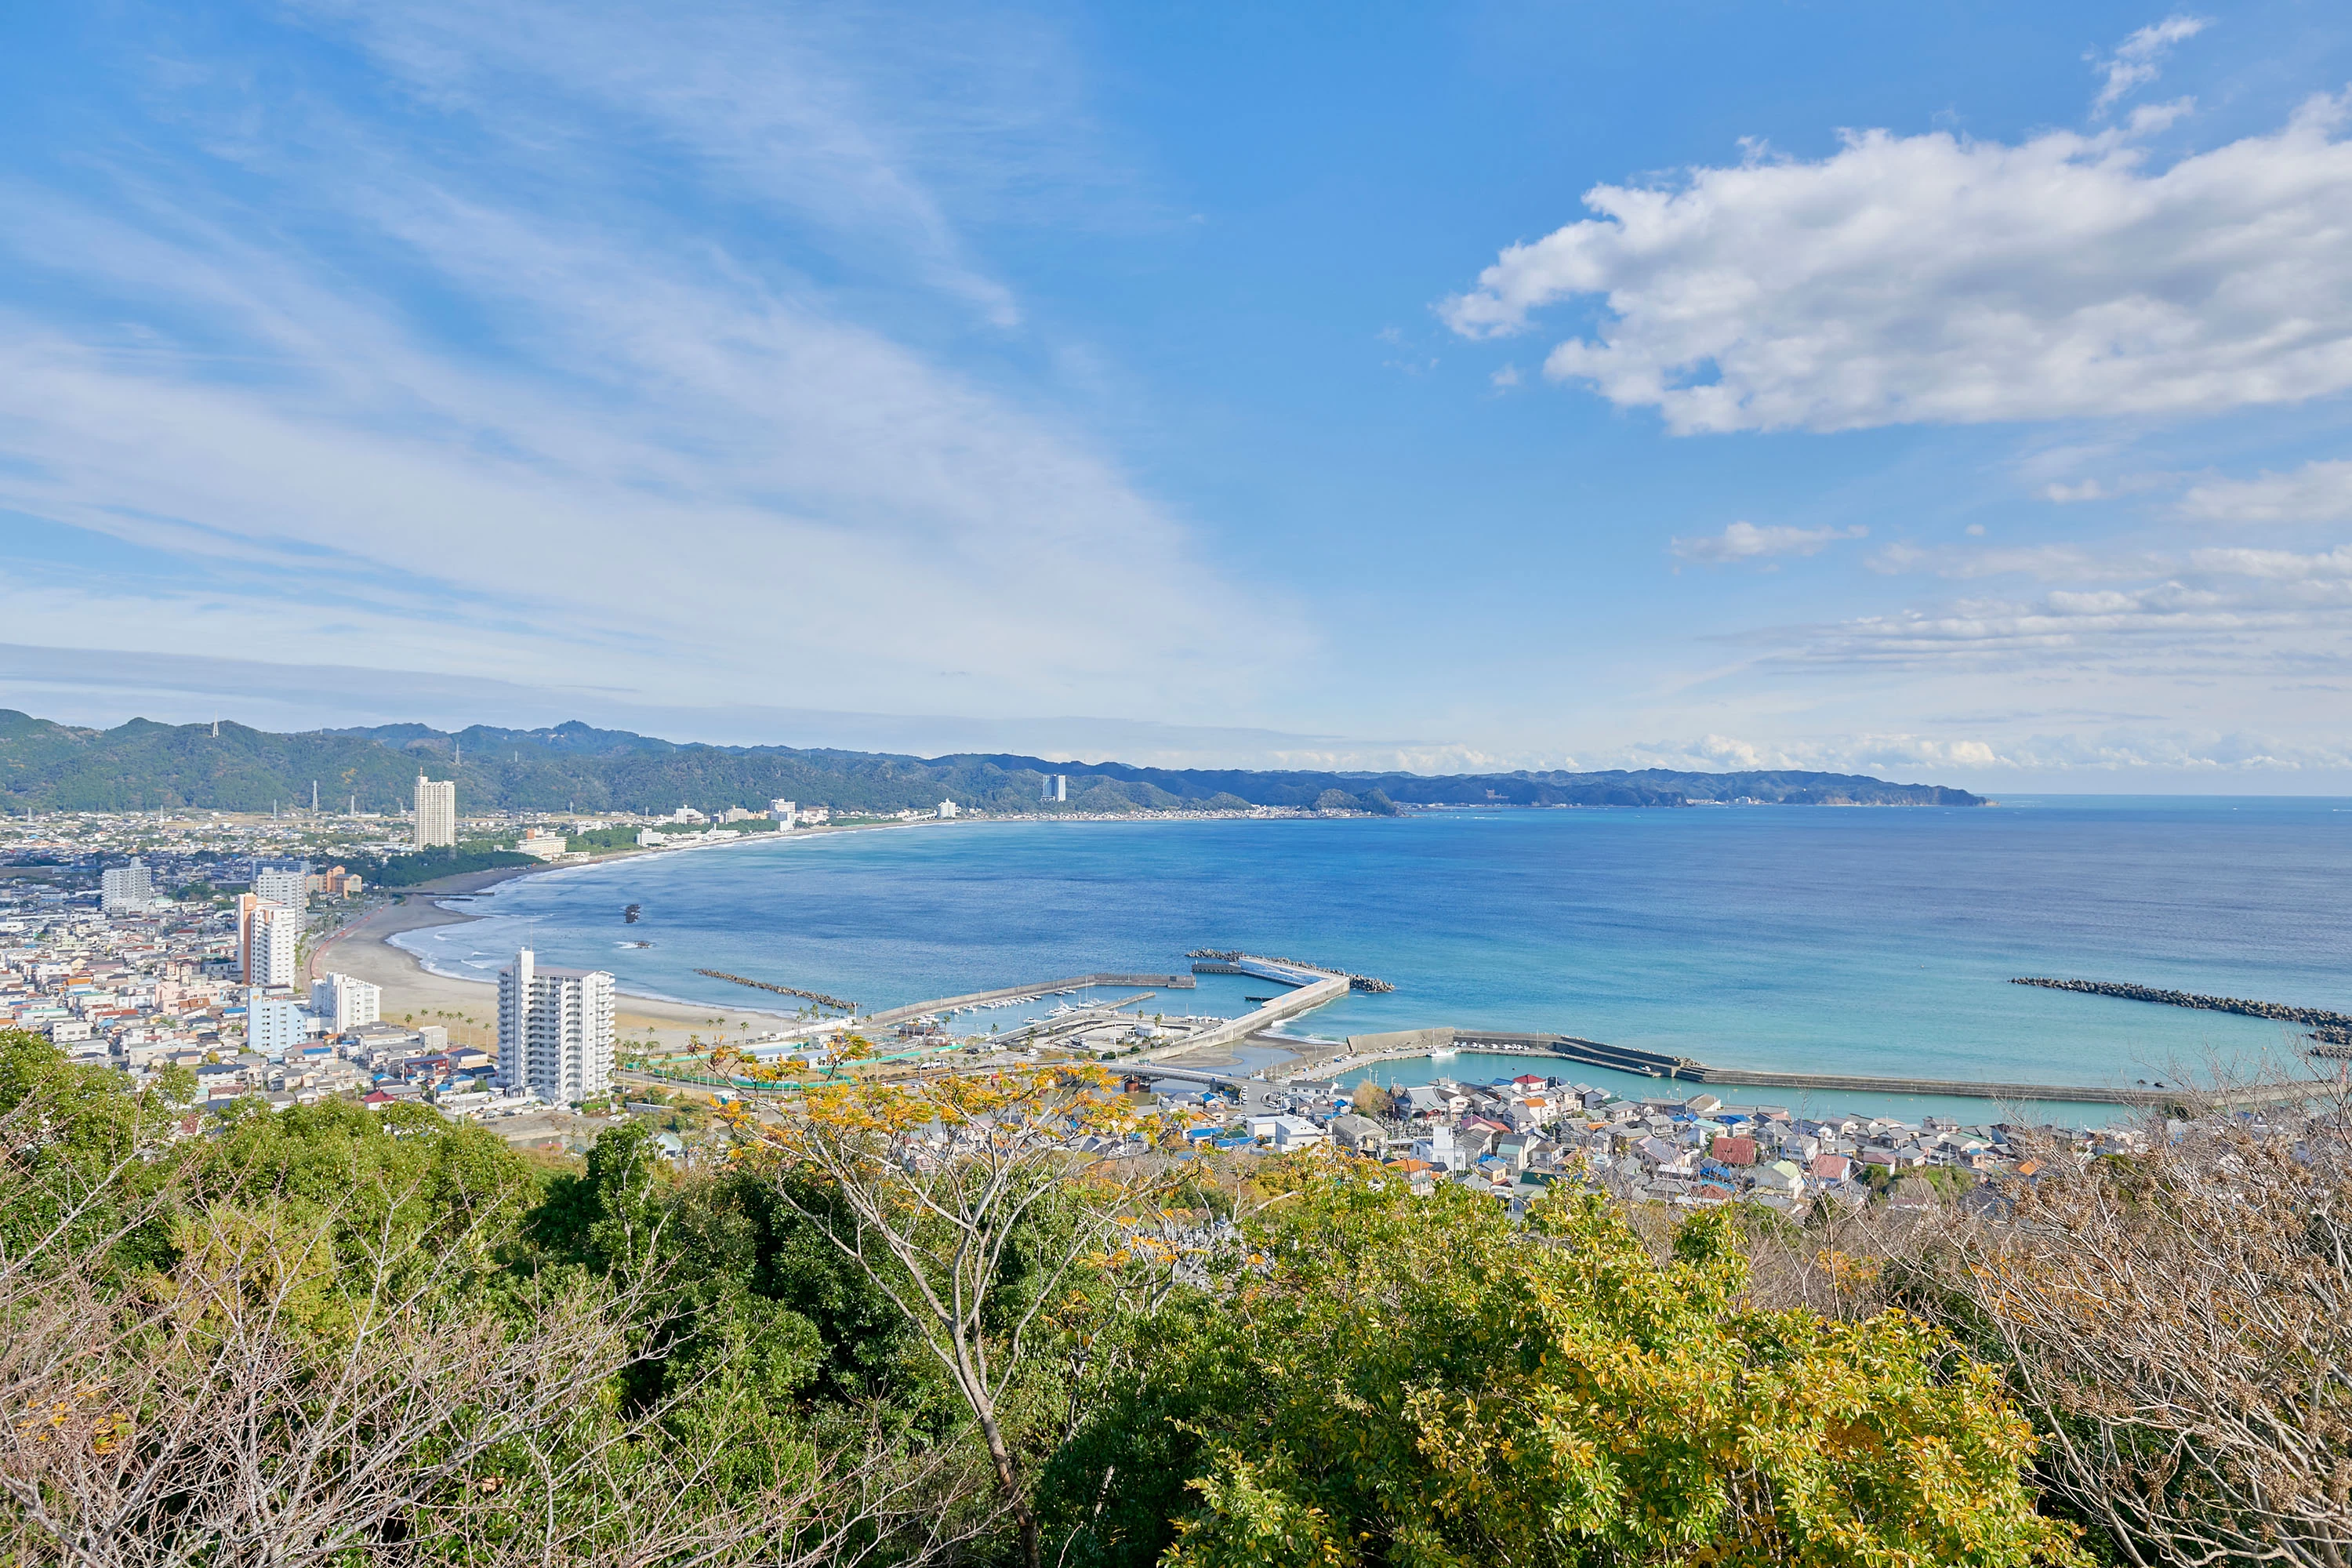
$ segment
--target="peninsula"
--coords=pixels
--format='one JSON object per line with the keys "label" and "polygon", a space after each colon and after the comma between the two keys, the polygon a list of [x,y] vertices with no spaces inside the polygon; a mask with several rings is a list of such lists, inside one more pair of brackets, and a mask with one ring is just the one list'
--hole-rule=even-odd
{"label": "peninsula", "polygon": [[1407,807],[1685,807],[1700,805],[1977,806],[1985,800],[1960,788],[1791,769],[1699,773],[1660,769],[1426,775],[1407,773],[1168,769],[1001,753],[956,753],[929,758],[821,749],[682,743],[572,722],[529,731],[477,725],[453,733],[413,723],[280,735],[230,722],[172,726],[137,719],[110,730],[77,728],[0,709],[0,802],[10,813],[196,808],[252,813],[320,797],[327,807],[373,813],[406,811],[419,770],[455,783],[469,811],[668,812],[681,803],[759,809],[776,798],[827,804],[836,812],[931,811],[945,800],[968,812],[1091,815],[1264,808],[1391,814]]}

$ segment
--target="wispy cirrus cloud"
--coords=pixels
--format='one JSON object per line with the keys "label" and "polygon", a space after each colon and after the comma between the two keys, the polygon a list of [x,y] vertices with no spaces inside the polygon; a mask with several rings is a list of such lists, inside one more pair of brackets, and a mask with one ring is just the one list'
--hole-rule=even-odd
{"label": "wispy cirrus cloud", "polygon": [[1684,561],[1712,563],[1768,559],[1784,555],[1811,556],[1836,541],[1867,537],[1866,526],[1801,528],[1786,525],[1756,526],[1742,520],[1728,524],[1720,533],[1689,538],[1675,537],[1670,542],[1669,552]]}
{"label": "wispy cirrus cloud", "polygon": [[2123,97],[2158,78],[2162,60],[2174,46],[2198,35],[2211,25],[2210,18],[2176,15],[2133,31],[2110,56],[2090,58],[2093,64],[2104,76],[2103,85],[2094,103],[2094,114],[2105,114]]}
{"label": "wispy cirrus cloud", "polygon": [[[0,269],[41,311],[0,310],[0,510],[180,563],[139,583],[95,579],[74,561],[27,564],[11,621],[22,641],[242,651],[256,635],[256,595],[291,597],[310,609],[279,621],[270,658],[391,664],[648,696],[690,686],[696,702],[826,701],[867,711],[1111,711],[1244,708],[1265,658],[1307,657],[1309,636],[1198,553],[1183,522],[1141,490],[1046,379],[974,375],[930,347],[932,316],[1018,335],[1021,303],[980,261],[942,174],[1032,184],[1075,153],[1035,121],[1055,103],[1025,53],[995,74],[921,55],[879,60],[796,14],[720,6],[679,18],[646,6],[318,6],[303,15],[371,90],[264,92],[233,70],[186,71],[155,86],[168,150],[80,158],[70,183],[0,184]],[[1164,597],[1167,623],[1148,644],[1115,637],[1073,660],[1066,631],[1014,605],[1087,601],[1142,574]],[[903,91],[930,72],[965,84],[907,110]]]}
{"label": "wispy cirrus cloud", "polygon": [[2313,461],[2287,472],[2265,472],[2252,479],[2213,479],[2193,485],[2184,492],[2175,511],[2188,521],[2226,523],[2320,523],[2352,521],[2352,460]]}
{"label": "wispy cirrus cloud", "polygon": [[1767,658],[1794,667],[1828,668],[2031,669],[2046,678],[2063,672],[2146,673],[2153,668],[2180,675],[2273,678],[2317,670],[2352,674],[2352,544],[2324,552],[2223,548],[2104,553],[2075,546],[2023,551],[1927,551],[1895,565],[1958,580],[2017,574],[2063,584],[2027,593],[1981,595],[1833,622],[1762,629],[1741,639],[1768,650]]}

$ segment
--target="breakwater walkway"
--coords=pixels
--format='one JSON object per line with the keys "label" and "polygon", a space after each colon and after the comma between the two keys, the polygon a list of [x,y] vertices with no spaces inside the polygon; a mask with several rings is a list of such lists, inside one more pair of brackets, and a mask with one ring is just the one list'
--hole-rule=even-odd
{"label": "breakwater walkway", "polygon": [[956,1011],[993,1002],[1016,1001],[1091,987],[1130,987],[1144,990],[1198,988],[1192,973],[1141,974],[1120,973],[1095,973],[928,1000],[856,1016],[790,1025],[766,1033],[759,1043],[769,1047],[820,1037],[888,1026],[923,1016]]}
{"label": "breakwater walkway", "polygon": [[1376,1061],[1465,1050],[1543,1056],[1664,1080],[1818,1093],[1845,1092],[1942,1096],[2017,1101],[2116,1104],[2158,1108],[2192,1103],[2211,1108],[2242,1108],[2299,1101],[2346,1089],[2337,1079],[2316,1079],[2213,1090],[2181,1086],[2152,1089],[1780,1072],[1715,1066],[1691,1058],[1561,1035],[1442,1026],[1394,1034],[1349,1037],[1345,1054],[1301,1061],[1286,1067],[1285,1077],[1304,1077]]}

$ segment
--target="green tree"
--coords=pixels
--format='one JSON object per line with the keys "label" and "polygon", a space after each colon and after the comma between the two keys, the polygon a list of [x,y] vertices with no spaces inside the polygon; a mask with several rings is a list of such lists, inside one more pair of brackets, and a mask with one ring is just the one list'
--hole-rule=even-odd
{"label": "green tree", "polygon": [[1850,1323],[1742,1305],[1745,1267],[1731,1218],[1713,1214],[1685,1223],[1664,1261],[1600,1198],[1545,1200],[1517,1224],[1490,1198],[1448,1186],[1420,1201],[1378,1173],[1316,1176],[1247,1226],[1252,1247],[1221,1289],[1177,1299],[1139,1338],[1160,1348],[1059,1454],[1045,1488],[1045,1510],[1072,1539],[1071,1561],[1124,1564],[1563,1563],[1683,1561],[1732,1563],[2021,1565],[2076,1561],[2070,1531],[2038,1514],[2023,1478],[2034,1444],[1992,1371],[1965,1359],[1944,1335],[1895,1311]]}
{"label": "green tree", "polygon": [[172,1205],[168,1193],[169,1161],[159,1156],[176,1126],[176,1116],[155,1097],[132,1095],[122,1077],[106,1067],[70,1064],[46,1037],[20,1029],[0,1029],[0,1165],[8,1179],[0,1187],[0,1255],[50,1267],[67,1259],[97,1255],[130,1269],[153,1265],[169,1256]]}

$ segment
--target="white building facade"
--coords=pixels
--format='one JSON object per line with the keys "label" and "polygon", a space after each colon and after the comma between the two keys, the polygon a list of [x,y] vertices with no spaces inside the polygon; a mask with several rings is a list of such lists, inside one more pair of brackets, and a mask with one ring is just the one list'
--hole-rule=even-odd
{"label": "white building facade", "polygon": [[102,911],[109,914],[125,914],[144,912],[153,908],[157,901],[151,869],[135,856],[127,865],[102,870],[100,879]]}
{"label": "white building facade", "polygon": [[778,824],[780,830],[788,830],[794,826],[796,816],[796,802],[783,799],[772,799],[770,808],[771,815]]}
{"label": "white building facade", "polygon": [[262,868],[253,871],[250,886],[252,893],[262,901],[290,909],[302,909],[307,905],[310,879],[308,866],[297,868]]}
{"label": "white building facade", "polygon": [[614,976],[607,972],[540,967],[531,950],[524,947],[499,977],[499,1081],[509,1092],[528,1092],[554,1104],[574,1104],[603,1094],[610,1089],[614,1043]]}
{"label": "white building facade", "polygon": [[437,847],[456,847],[457,839],[456,781],[432,781],[421,773],[416,781],[415,803],[414,847],[421,849]]}
{"label": "white building facade", "polygon": [[313,983],[310,989],[310,1009],[331,1033],[341,1033],[361,1025],[381,1021],[382,991],[379,986],[348,975],[331,972]]}
{"label": "white building facade", "polygon": [[517,852],[551,861],[563,855],[566,851],[568,841],[565,836],[537,828],[527,829],[517,840],[514,847]]}
{"label": "white building facade", "polygon": [[292,986],[296,978],[298,951],[303,926],[302,910],[257,900],[244,916],[244,980],[249,986]]}

